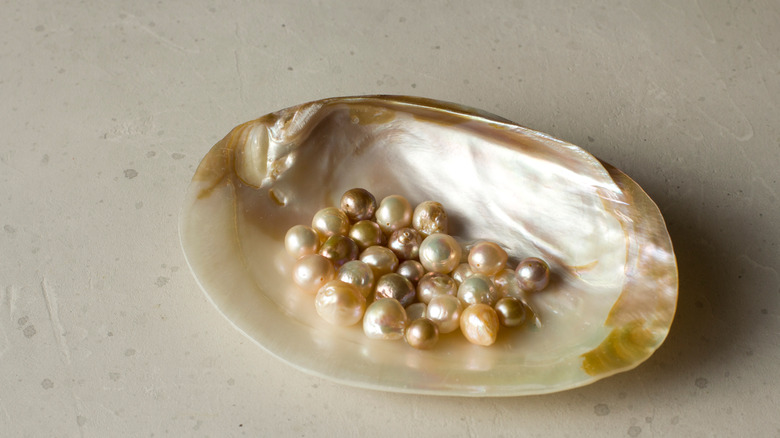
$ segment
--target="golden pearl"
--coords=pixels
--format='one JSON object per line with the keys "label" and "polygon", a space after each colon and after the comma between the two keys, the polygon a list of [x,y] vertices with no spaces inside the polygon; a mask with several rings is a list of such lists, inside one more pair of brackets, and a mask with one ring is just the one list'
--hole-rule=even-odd
{"label": "golden pearl", "polygon": [[474,304],[463,310],[460,320],[460,327],[463,334],[469,342],[479,345],[485,346],[489,346],[496,342],[499,327],[499,319],[496,311],[490,306],[486,304]]}
{"label": "golden pearl", "polygon": [[366,310],[363,320],[363,330],[367,337],[371,339],[392,340],[400,339],[403,335],[407,324],[407,317],[406,312],[402,305],[396,300],[391,298],[381,298],[370,304]]}
{"label": "golden pearl", "polygon": [[450,275],[455,280],[457,284],[461,284],[465,279],[475,274],[471,267],[468,263],[461,263],[454,269]]}
{"label": "golden pearl", "polygon": [[457,297],[467,305],[472,305],[480,303],[492,306],[499,298],[491,279],[483,274],[475,274],[463,281],[458,288]]}
{"label": "golden pearl", "polygon": [[359,253],[359,249],[356,243],[348,237],[334,234],[325,241],[320,249],[319,254],[331,260],[337,269],[347,262],[358,258]]}
{"label": "golden pearl", "polygon": [[371,246],[365,250],[360,254],[359,259],[369,265],[373,270],[375,279],[377,279],[384,275],[395,271],[399,263],[398,259],[394,253],[386,247],[380,246]]}
{"label": "golden pearl", "polygon": [[504,269],[494,275],[493,282],[500,297],[512,297],[521,300],[525,299],[524,293],[521,287],[515,271],[511,269]]}
{"label": "golden pearl", "polygon": [[293,258],[297,259],[305,255],[317,253],[320,243],[319,237],[316,231],[310,227],[302,225],[295,225],[289,229],[285,236],[284,244],[286,250]]}
{"label": "golden pearl", "polygon": [[494,242],[486,241],[482,241],[474,245],[470,250],[468,257],[468,262],[474,272],[490,276],[495,274],[505,268],[508,257],[507,252]]}
{"label": "golden pearl", "polygon": [[448,295],[437,295],[432,298],[427,307],[425,316],[436,324],[440,333],[445,334],[456,330],[459,326],[459,321],[463,308],[460,300],[454,296]]}
{"label": "golden pearl", "polygon": [[390,234],[394,231],[401,228],[410,227],[412,220],[412,208],[410,203],[403,196],[397,195],[392,195],[383,199],[377,208],[375,213],[376,221],[385,234]]}
{"label": "golden pearl", "polygon": [[353,325],[360,321],[366,308],[366,299],[354,285],[337,280],[332,280],[324,285],[317,293],[315,300],[315,307],[318,314],[324,319],[333,325],[348,326]]}
{"label": "golden pearl", "polygon": [[373,216],[377,207],[376,199],[371,193],[364,189],[360,188],[354,188],[344,193],[339,204],[341,208],[352,222],[371,219]]}
{"label": "golden pearl", "polygon": [[335,275],[335,268],[330,260],[318,254],[309,254],[298,259],[295,263],[292,270],[292,278],[294,283],[304,290],[311,293],[315,293],[325,284],[333,279]]}
{"label": "golden pearl", "polygon": [[364,297],[368,297],[374,289],[374,277],[372,269],[364,262],[358,260],[354,260],[346,263],[339,269],[336,275],[336,279],[348,283],[355,285]]}
{"label": "golden pearl", "polygon": [[400,260],[412,260],[418,258],[420,245],[423,237],[417,230],[408,227],[395,230],[390,236],[388,240],[387,247],[393,251]]}
{"label": "golden pearl", "polygon": [[361,220],[354,224],[349,231],[349,237],[353,239],[362,251],[371,246],[377,245],[381,245],[385,242],[385,237],[379,225],[375,222],[367,220]]}
{"label": "golden pearl", "polygon": [[400,302],[403,307],[408,306],[414,301],[415,295],[415,288],[409,280],[397,273],[388,273],[379,278],[376,284],[375,291],[375,295],[377,299],[386,298],[392,298]]}
{"label": "golden pearl", "polygon": [[509,297],[503,297],[494,306],[500,321],[501,325],[508,327],[516,327],[521,325],[527,320],[527,314],[526,307],[520,300]]}
{"label": "golden pearl", "polygon": [[435,272],[427,272],[420,280],[417,285],[417,299],[424,303],[429,303],[434,296],[439,295],[448,295],[455,296],[457,295],[458,287],[455,281],[448,275]]}
{"label": "golden pearl", "polygon": [[415,303],[411,304],[405,308],[408,317],[410,321],[425,317],[426,310],[427,304],[420,302]]}
{"label": "golden pearl", "polygon": [[312,228],[317,231],[320,236],[320,240],[324,242],[329,237],[334,234],[341,235],[347,235],[350,225],[349,219],[345,213],[336,207],[328,207],[318,211],[314,216],[312,220]]}
{"label": "golden pearl", "polygon": [[412,226],[426,236],[437,233],[447,234],[448,230],[448,218],[443,206],[439,202],[431,201],[425,201],[418,205],[414,210],[412,220]]}
{"label": "golden pearl", "polygon": [[413,347],[419,349],[429,349],[436,345],[439,339],[438,328],[435,323],[430,320],[424,318],[420,318],[414,320],[408,324],[405,334],[405,338],[408,344]]}
{"label": "golden pearl", "polygon": [[410,280],[413,284],[417,284],[422,277],[425,274],[425,270],[421,263],[415,260],[406,260],[400,264],[396,270],[397,273],[405,277]]}

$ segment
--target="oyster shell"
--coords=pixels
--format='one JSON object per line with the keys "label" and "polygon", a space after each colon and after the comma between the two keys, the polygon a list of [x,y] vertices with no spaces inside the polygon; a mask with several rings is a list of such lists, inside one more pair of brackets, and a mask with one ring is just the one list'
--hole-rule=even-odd
{"label": "oyster shell", "polygon": [[[660,211],[639,186],[619,170],[601,162],[578,147],[478,110],[426,99],[395,96],[370,96],[326,99],[282,110],[236,127],[205,156],[191,181],[181,215],[180,236],[189,265],[210,300],[237,328],[277,357],[303,370],[347,384],[399,392],[483,396],[503,396],[547,393],[577,387],[637,366],[654,352],[666,338],[676,309],[678,277],[672,245]],[[450,233],[470,243],[486,238],[507,247],[512,267],[523,257],[537,256],[549,262],[554,277],[545,291],[527,297],[541,325],[502,331],[491,348],[470,344],[457,333],[442,336],[434,350],[418,351],[401,342],[380,342],[367,339],[359,327],[334,327],[317,317],[310,294],[301,293],[289,279],[293,261],[284,250],[285,231],[295,224],[308,224],[316,210],[338,204],[342,192],[355,187],[368,188],[378,199],[401,193],[415,205],[426,200],[440,201],[449,213]]]}

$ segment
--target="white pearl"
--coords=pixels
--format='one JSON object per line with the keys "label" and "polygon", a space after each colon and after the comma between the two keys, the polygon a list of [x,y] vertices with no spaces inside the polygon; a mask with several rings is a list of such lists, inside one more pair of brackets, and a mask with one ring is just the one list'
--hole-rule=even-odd
{"label": "white pearl", "polygon": [[459,264],[462,252],[460,244],[451,236],[437,233],[429,236],[424,239],[420,247],[419,253],[420,261],[426,270],[448,274]]}
{"label": "white pearl", "polygon": [[541,291],[548,285],[550,277],[550,269],[546,262],[536,257],[529,257],[520,262],[516,269],[518,279],[523,290],[531,292]]}
{"label": "white pearl", "polygon": [[405,308],[406,310],[407,316],[410,321],[425,317],[427,305],[426,303],[418,302],[410,305]]}
{"label": "white pearl", "polygon": [[405,338],[408,344],[413,347],[419,349],[431,349],[438,341],[439,337],[438,332],[438,328],[435,323],[430,320],[423,318],[411,320],[406,329]]}
{"label": "white pearl", "polygon": [[353,239],[362,251],[371,246],[384,244],[385,237],[379,225],[375,222],[367,220],[361,220],[353,225],[350,229],[349,233],[349,237]]}
{"label": "white pearl", "polygon": [[471,305],[480,303],[492,306],[499,298],[495,288],[490,278],[482,274],[475,274],[468,278],[458,287],[457,297],[467,305]]}
{"label": "white pearl", "polygon": [[435,272],[428,272],[419,280],[417,287],[417,299],[424,303],[429,303],[434,296],[439,295],[447,295],[456,296],[457,294],[458,287],[455,281],[448,275]]}
{"label": "white pearl", "polygon": [[511,297],[503,297],[495,305],[495,309],[502,325],[508,327],[515,327],[524,323],[527,318],[526,306],[519,300]]}
{"label": "white pearl", "polygon": [[494,275],[493,280],[498,296],[503,297],[512,297],[521,300],[525,300],[525,294],[521,287],[515,271],[511,269],[504,269]]}
{"label": "white pearl", "polygon": [[364,262],[358,260],[354,260],[346,263],[339,269],[336,275],[336,279],[348,283],[355,285],[364,297],[368,297],[373,290],[374,284],[374,277],[372,269]]}
{"label": "white pearl", "polygon": [[403,335],[407,324],[407,317],[406,312],[402,305],[396,300],[391,298],[381,298],[369,305],[363,318],[363,330],[367,337],[371,339],[392,340],[400,339]]}
{"label": "white pearl", "polygon": [[494,242],[486,241],[482,241],[474,245],[470,250],[468,258],[469,264],[475,273],[489,275],[493,275],[505,268],[508,257],[507,252]]}
{"label": "white pearl", "polygon": [[400,302],[401,305],[405,307],[413,302],[415,297],[415,288],[409,280],[397,273],[388,273],[379,278],[376,284],[375,291],[375,296],[377,299],[386,298],[392,298]]}
{"label": "white pearl", "polygon": [[469,342],[479,345],[486,346],[492,345],[496,341],[499,328],[499,319],[495,310],[490,306],[486,304],[474,304],[463,310],[460,320],[460,327],[463,334]]}
{"label": "white pearl", "polygon": [[426,201],[419,204],[414,210],[412,220],[412,226],[426,236],[437,233],[447,234],[448,230],[448,217],[443,207],[439,202],[431,201]]}
{"label": "white pearl", "polygon": [[465,279],[475,274],[471,267],[468,263],[461,263],[454,269],[450,275],[458,284],[462,283]]}
{"label": "white pearl", "polygon": [[461,302],[455,297],[448,295],[437,295],[432,298],[427,307],[425,316],[436,324],[440,333],[445,334],[456,330],[459,326],[459,321],[463,308]]}
{"label": "white pearl", "polygon": [[290,228],[286,234],[285,237],[284,243],[286,251],[293,257],[297,259],[304,255],[313,254],[317,252],[319,248],[320,242],[318,234],[313,228],[303,225],[297,225]]}
{"label": "white pearl", "polygon": [[356,286],[337,280],[332,280],[324,285],[317,293],[315,300],[315,307],[318,314],[324,319],[333,325],[348,326],[353,325],[360,321],[363,316],[366,306],[366,299],[358,290]]}
{"label": "white pearl", "polygon": [[425,273],[425,270],[421,263],[415,260],[406,260],[400,264],[396,270],[396,272],[410,280],[414,284],[418,283],[419,281]]}
{"label": "white pearl", "polygon": [[315,293],[326,283],[332,280],[335,275],[335,269],[332,263],[326,258],[318,254],[310,254],[302,257],[297,260],[293,267],[292,274],[293,282],[301,288],[311,293]]}
{"label": "white pearl", "polygon": [[389,234],[398,229],[408,227],[411,225],[413,209],[410,203],[403,196],[397,195],[392,195],[383,199],[377,208],[375,213],[376,221],[385,233]]}
{"label": "white pearl", "polygon": [[350,223],[346,213],[335,207],[328,207],[318,211],[314,216],[312,220],[312,228],[319,233],[321,241],[324,241],[333,234],[346,235],[349,231]]}
{"label": "white pearl", "polygon": [[386,247],[380,246],[371,246],[365,250],[360,254],[359,259],[369,265],[373,270],[375,279],[378,279],[384,275],[395,271],[399,264],[398,259],[394,253]]}

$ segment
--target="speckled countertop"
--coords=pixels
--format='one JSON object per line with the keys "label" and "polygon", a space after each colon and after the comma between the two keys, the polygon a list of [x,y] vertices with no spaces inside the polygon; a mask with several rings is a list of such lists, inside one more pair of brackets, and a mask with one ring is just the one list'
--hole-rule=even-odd
{"label": "speckled countertop", "polygon": [[[550,436],[780,436],[780,400],[780,181],[780,9],[775,1],[736,2],[493,2],[467,7],[451,2],[73,2],[4,2],[0,46],[0,290],[0,428],[5,436]],[[323,97],[376,93],[420,95],[478,107],[582,146],[631,175],[657,201],[667,221],[678,256],[681,283],[678,312],[668,340],[652,358],[636,369],[576,390],[545,396],[493,399],[410,396],[347,387],[301,373],[275,359],[235,330],[209,303],[188,270],[178,242],[177,217],[185,189],[202,156],[235,125],[278,109]]]}

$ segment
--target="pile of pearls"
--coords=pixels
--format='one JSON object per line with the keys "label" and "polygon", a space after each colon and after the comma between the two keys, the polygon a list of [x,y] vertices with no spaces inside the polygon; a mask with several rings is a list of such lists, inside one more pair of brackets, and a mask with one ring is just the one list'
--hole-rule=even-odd
{"label": "pile of pearls", "polygon": [[522,260],[514,270],[507,268],[508,254],[499,244],[489,241],[480,241],[466,249],[448,233],[447,213],[439,202],[427,201],[414,207],[401,195],[390,195],[377,204],[375,197],[365,189],[355,188],[343,193],[339,207],[327,207],[314,214],[311,226],[295,225],[287,232],[284,242],[286,250],[296,261],[292,270],[292,281],[301,289],[315,295],[314,303],[317,313],[330,324],[348,326],[362,322],[364,332],[370,339],[393,340],[403,339],[414,348],[429,349],[437,343],[440,335],[460,330],[468,342],[489,347],[496,341],[499,327],[519,327],[526,323],[530,311],[523,299],[525,294],[542,291],[550,280],[550,269],[543,260],[531,257]]}

